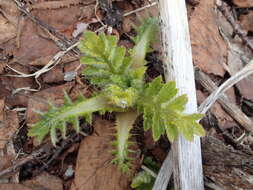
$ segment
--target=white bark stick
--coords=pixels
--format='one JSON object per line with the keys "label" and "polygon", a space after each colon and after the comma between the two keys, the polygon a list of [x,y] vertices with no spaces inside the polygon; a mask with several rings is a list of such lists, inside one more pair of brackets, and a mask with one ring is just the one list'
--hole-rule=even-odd
{"label": "white bark stick", "polygon": [[[180,94],[187,94],[188,98],[188,102],[186,106],[185,113],[192,113],[197,112],[197,107],[195,83],[190,40],[186,8],[185,0],[160,0],[159,5],[160,11],[161,27],[164,57],[165,75],[166,81],[173,80],[175,81]],[[201,155],[200,138],[196,136],[193,142],[189,142],[180,136],[178,140],[174,142],[172,147],[173,153],[173,164],[174,184],[176,190],[200,190],[204,189],[203,185],[202,162]],[[153,189],[154,190],[165,190],[164,183],[160,180],[159,175]],[[162,167],[160,171],[164,171]],[[164,186],[159,186],[160,184]]]}

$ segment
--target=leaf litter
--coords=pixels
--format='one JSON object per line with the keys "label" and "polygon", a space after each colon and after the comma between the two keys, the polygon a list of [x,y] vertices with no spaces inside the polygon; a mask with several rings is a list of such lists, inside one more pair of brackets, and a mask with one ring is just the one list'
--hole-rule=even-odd
{"label": "leaf litter", "polygon": [[[73,98],[80,92],[89,94],[89,85],[76,80],[80,73],[80,69],[76,70],[80,64],[76,59],[76,53],[72,51],[68,52],[61,60],[57,66],[40,75],[38,79],[41,85],[39,92],[26,91],[26,86],[34,90],[38,87],[32,77],[27,79],[23,78],[6,77],[5,74],[18,74],[10,70],[6,65],[28,75],[39,70],[49,63],[61,48],[56,42],[60,40],[47,33],[36,23],[25,17],[23,26],[18,34],[20,13],[15,4],[10,1],[0,0],[0,30],[1,34],[0,41],[0,59],[0,70],[4,75],[0,75],[1,95],[0,108],[7,105],[10,110],[23,106],[27,108],[26,115],[26,124],[35,122],[37,118],[32,110],[46,110],[48,98],[58,105],[62,103],[63,89],[71,93],[73,90]],[[213,1],[204,0],[197,3],[189,4],[188,7],[191,13],[189,17],[194,63],[197,67],[207,74],[219,85],[228,75],[232,75],[245,65],[248,59],[252,58],[252,52],[246,48],[238,36],[233,37],[233,33],[224,31],[224,27],[219,24],[220,20],[226,26],[227,21],[221,19]],[[86,189],[102,188],[109,184],[111,189],[128,189],[131,180],[122,176],[107,160],[111,157],[105,149],[110,149],[110,144],[105,139],[112,138],[106,133],[110,133],[110,122],[97,119],[94,125],[95,133],[80,143],[78,157],[69,154],[69,159],[77,159],[76,167],[74,167],[75,177],[62,182],[56,182],[59,186],[63,185],[74,190],[76,186]],[[80,34],[87,27],[96,31],[100,26],[94,11],[95,1],[80,1],[65,0],[61,1],[42,1],[34,2],[29,6],[32,14],[71,41],[76,42]],[[131,15],[123,18],[123,28],[115,29],[124,39],[129,44],[127,37],[132,33],[130,22],[134,22],[137,14],[145,15],[146,8],[135,13],[135,10],[149,3],[140,1],[136,2],[130,1],[112,1],[113,5],[124,10],[124,14],[134,11]],[[8,142],[18,130],[21,119],[18,112],[8,110],[0,113],[0,119],[4,120],[1,125],[8,123],[9,128],[0,129],[0,139],[5,138]],[[232,89],[229,96],[234,104],[240,105],[247,101],[248,106],[253,96],[251,91],[252,81],[250,76],[236,85],[236,95]],[[243,1],[239,0],[231,0],[234,6],[244,9],[250,8],[246,13],[239,15],[238,22],[246,32],[248,37],[252,39],[252,0]],[[233,138],[239,138],[243,132],[235,133],[231,132],[238,124],[217,104],[210,112],[216,116],[218,126],[232,134]],[[0,189],[36,189],[35,186],[27,186],[20,184],[1,184]],[[159,146],[158,150],[155,145],[148,148],[149,152],[158,160],[163,157],[165,151]],[[71,78],[71,82],[65,83],[64,77],[69,72],[76,72]],[[215,129],[215,136],[228,140]],[[50,174],[41,174],[41,178],[50,179]],[[157,8],[153,5],[152,12],[156,15]],[[22,158],[22,155],[13,155],[9,158],[13,160],[15,156]],[[6,141],[1,141],[1,147],[6,146]],[[227,39],[219,32],[221,27]],[[17,35],[20,42],[20,47],[17,46]],[[201,88],[199,90],[206,94],[205,89]],[[16,95],[11,94],[19,89]],[[34,147],[41,146],[35,143]],[[102,21],[104,16],[100,13]],[[92,154],[96,159],[91,158]],[[245,61],[245,52],[247,52]]]}

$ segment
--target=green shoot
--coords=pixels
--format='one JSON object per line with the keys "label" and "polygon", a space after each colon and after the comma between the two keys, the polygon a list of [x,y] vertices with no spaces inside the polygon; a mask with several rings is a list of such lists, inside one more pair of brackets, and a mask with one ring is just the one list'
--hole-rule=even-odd
{"label": "green shoot", "polygon": [[199,114],[192,114],[188,115],[183,113],[187,99],[186,95],[181,96],[177,96],[177,91],[174,81],[164,84],[159,76],[150,83],[146,84],[144,79],[146,68],[145,56],[150,49],[150,44],[155,38],[157,28],[157,23],[156,19],[151,18],[144,21],[142,25],[136,29],[138,35],[132,39],[136,43],[133,49],[127,50],[124,47],[118,46],[118,39],[114,36],[101,33],[97,35],[93,32],[85,32],[83,37],[80,42],[79,48],[84,55],[80,58],[81,63],[87,65],[83,73],[89,80],[94,85],[102,89],[89,99],[82,98],[73,103],[66,94],[64,106],[58,107],[52,106],[47,113],[41,115],[41,120],[37,123],[33,125],[29,131],[29,135],[37,137],[39,140],[43,140],[46,135],[50,134],[52,142],[55,145],[57,141],[57,131],[61,132],[62,136],[66,136],[67,125],[71,124],[78,133],[79,131],[79,121],[80,117],[84,117],[90,123],[94,112],[104,113],[108,111],[116,113],[116,129],[115,140],[113,144],[116,149],[112,152],[115,156],[114,163],[118,164],[120,169],[125,172],[129,170],[131,163],[129,145],[130,131],[138,115],[144,114],[144,130],[152,129],[154,140],[158,140],[164,133],[172,143],[181,133],[187,140],[193,140],[194,135],[204,136],[205,130],[198,124],[198,120],[203,116]]}

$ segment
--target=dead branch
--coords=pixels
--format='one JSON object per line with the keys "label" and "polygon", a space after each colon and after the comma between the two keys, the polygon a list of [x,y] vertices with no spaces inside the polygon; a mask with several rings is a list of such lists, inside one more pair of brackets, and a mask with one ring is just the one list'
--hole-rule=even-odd
{"label": "dead branch", "polygon": [[[0,171],[0,178],[3,177],[9,176],[19,171],[21,167],[28,163],[35,162],[37,163],[38,162],[42,161],[48,163],[45,165],[47,166],[43,166],[40,171],[41,171],[47,168],[48,166],[47,164],[49,164],[54,160],[65,150],[73,144],[80,141],[83,137],[84,136],[80,135],[73,133],[75,134],[71,134],[67,139],[62,141],[60,145],[61,146],[56,147],[56,148],[50,143],[45,144],[40,148],[29,155],[25,157],[18,160],[13,161],[13,164],[9,167]],[[50,157],[52,158],[47,161],[43,161],[48,158]]]}
{"label": "dead branch", "polygon": [[172,151],[170,151],[168,155],[164,161],[156,179],[153,189],[154,190],[160,188],[161,190],[166,189],[167,189],[168,184],[171,176],[173,172],[173,158]]}
{"label": "dead branch", "polygon": [[[243,128],[249,132],[252,132],[253,130],[253,122],[249,117],[245,115],[237,105],[233,104],[225,94],[221,94],[217,101],[218,101],[231,117],[233,117]],[[213,81],[205,74],[199,70],[195,72],[195,77],[197,82],[198,82],[210,93],[211,93],[217,89],[217,87]]]}
{"label": "dead branch", "polygon": [[227,20],[231,25],[233,28],[235,33],[238,34],[238,35],[247,46],[253,51],[253,42],[248,38],[246,33],[244,32],[239,23],[236,22],[234,18],[231,14],[229,10],[229,6],[224,2],[219,1],[221,2],[218,4],[217,5],[218,8],[222,13]]}
{"label": "dead branch", "polygon": [[215,102],[224,92],[235,84],[237,83],[248,76],[252,74],[253,74],[253,60],[251,60],[244,68],[231,77],[225,82],[208,97],[199,107],[198,112],[199,110],[199,113],[205,114]]}
{"label": "dead branch", "polygon": [[[190,113],[197,112],[197,106],[195,86],[194,73],[192,61],[192,56],[186,7],[185,0],[160,0],[159,3],[161,26],[163,48],[165,72],[166,81],[171,80],[175,81],[180,94],[187,94],[188,98],[188,102],[186,106],[185,112]],[[201,152],[200,141],[200,137],[195,137],[193,142],[189,142],[181,136],[172,144],[173,158],[172,165],[167,167],[173,167],[174,181],[175,190],[187,190],[189,189],[200,190],[204,189],[203,182]],[[165,163],[160,170],[154,186],[152,190],[165,190],[166,188],[165,182],[167,182],[171,174],[170,172],[164,170]],[[159,173],[164,171],[163,175]],[[159,176],[167,176],[162,178]]]}
{"label": "dead branch", "polygon": [[[69,46],[73,45],[73,42],[67,39],[65,36],[58,32],[52,27],[43,22],[36,17],[30,13],[29,9],[19,0],[13,0],[16,4],[19,10],[30,18],[33,22],[37,24],[45,31],[49,34],[53,35],[54,36],[58,39],[60,40],[56,41],[55,41],[57,46],[61,49],[64,50],[66,50]],[[73,51],[78,54],[80,54],[80,51],[76,48],[74,48]]]}
{"label": "dead branch", "polygon": [[14,163],[9,167],[0,171],[0,178],[2,177],[9,176],[14,173],[18,172],[22,166],[23,166],[28,163],[40,159],[38,158],[42,159],[44,158],[43,153],[45,153],[46,149],[48,152],[49,148],[48,144],[45,145],[39,149],[40,150],[35,151],[26,157],[12,162]]}

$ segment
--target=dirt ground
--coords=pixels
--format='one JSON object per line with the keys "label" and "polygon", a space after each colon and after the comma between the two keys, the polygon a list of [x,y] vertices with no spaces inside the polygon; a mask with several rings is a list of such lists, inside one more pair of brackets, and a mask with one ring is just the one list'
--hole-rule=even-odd
{"label": "dirt ground", "polygon": [[[80,52],[76,47],[72,47],[80,38],[85,30],[89,30],[114,34],[120,39],[119,43],[127,48],[132,47],[131,37],[135,34],[132,25],[138,23],[138,18],[144,18],[150,15],[159,17],[159,11],[156,1],[140,0],[0,0],[0,190],[95,190],[121,190],[131,189],[130,185],[135,175],[142,170],[145,158],[151,158],[157,167],[150,167],[157,173],[170,148],[170,143],[165,137],[155,143],[150,132],[144,133],[142,127],[142,118],[133,130],[136,152],[131,175],[125,176],[111,163],[112,157],[109,151],[111,147],[111,133],[113,114],[106,114],[102,117],[94,115],[92,126],[85,123],[81,126],[84,135],[72,133],[55,148],[48,137],[41,144],[34,139],[27,136],[28,126],[35,123],[40,119],[34,110],[47,111],[49,100],[59,107],[63,102],[64,91],[68,93],[72,99],[76,99],[79,94],[90,96],[93,88],[82,74],[84,66],[79,63]],[[245,66],[253,58],[253,0],[186,0],[188,13],[194,65],[196,69],[196,80],[198,104],[202,103],[214,89]],[[253,159],[253,137],[251,133],[253,126],[253,76],[249,76],[228,90],[226,94],[225,102],[220,100],[215,104],[201,121],[208,135],[202,139],[203,164],[206,189],[222,189],[226,190],[253,189]],[[146,58],[148,62],[148,76],[152,78],[163,73],[161,45],[158,41],[153,46],[152,50]],[[236,107],[238,114],[234,115],[229,111],[228,104]],[[147,188],[135,188],[146,190]]]}

